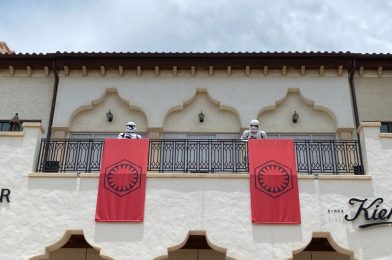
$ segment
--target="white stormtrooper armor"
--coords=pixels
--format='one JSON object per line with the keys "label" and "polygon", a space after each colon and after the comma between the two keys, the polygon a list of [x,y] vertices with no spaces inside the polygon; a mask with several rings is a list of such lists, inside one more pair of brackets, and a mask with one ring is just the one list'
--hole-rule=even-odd
{"label": "white stormtrooper armor", "polygon": [[242,140],[255,139],[264,139],[267,137],[266,132],[261,130],[259,124],[260,124],[258,120],[251,120],[249,130],[245,130],[241,138]]}
{"label": "white stormtrooper armor", "polygon": [[136,124],[133,122],[128,122],[126,125],[126,131],[122,133],[121,132],[118,136],[119,139],[141,139],[141,136],[133,132],[137,131],[136,130]]}

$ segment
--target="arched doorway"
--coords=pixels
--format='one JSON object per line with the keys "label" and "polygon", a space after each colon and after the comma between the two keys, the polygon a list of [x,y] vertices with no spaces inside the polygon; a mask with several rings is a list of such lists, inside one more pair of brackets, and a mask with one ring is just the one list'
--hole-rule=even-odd
{"label": "arched doorway", "polygon": [[155,258],[155,260],[234,260],[234,258],[229,257],[226,255],[227,249],[217,246],[211,243],[208,239],[205,231],[190,231],[184,241],[178,245],[168,248],[168,255]]}
{"label": "arched doorway", "polygon": [[326,260],[330,259],[339,260],[354,260],[353,252],[348,250],[341,247],[334,241],[329,233],[319,232],[314,232],[311,240],[309,244],[302,248],[293,252],[293,256],[292,260]]}
{"label": "arched doorway", "polygon": [[81,260],[113,260],[112,258],[100,255],[100,248],[94,247],[89,244],[86,240],[82,231],[67,231],[65,235],[59,241],[52,245],[46,247],[45,255],[35,256],[29,260],[66,260],[70,259]]}

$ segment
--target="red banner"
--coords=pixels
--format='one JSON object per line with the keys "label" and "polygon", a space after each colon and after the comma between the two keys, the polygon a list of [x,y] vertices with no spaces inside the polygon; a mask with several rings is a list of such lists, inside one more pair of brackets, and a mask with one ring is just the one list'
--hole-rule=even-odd
{"label": "red banner", "polygon": [[146,177],[149,139],[105,139],[102,158],[96,210],[95,220],[101,222],[139,222],[143,221],[144,215],[145,193],[146,187]]}
{"label": "red banner", "polygon": [[272,140],[274,139],[260,140],[250,139],[248,145],[250,181],[251,207],[252,223],[279,224],[301,224],[299,197],[297,176],[293,140]]}

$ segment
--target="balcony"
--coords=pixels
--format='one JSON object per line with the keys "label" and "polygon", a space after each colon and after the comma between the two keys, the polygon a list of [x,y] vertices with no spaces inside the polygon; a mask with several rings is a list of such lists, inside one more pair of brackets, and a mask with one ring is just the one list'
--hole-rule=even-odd
{"label": "balcony", "polygon": [[11,131],[15,132],[19,132],[23,131],[23,124],[26,123],[42,123],[42,120],[32,119],[28,119],[26,120],[21,120],[20,119],[19,124],[12,126],[10,122],[10,120],[0,120],[0,132],[7,132]]}
{"label": "balcony", "polygon": [[0,132],[7,131],[23,131],[23,121],[21,121],[19,122],[21,123],[16,126],[12,127],[10,121],[11,120],[0,120]]}
{"label": "balcony", "polygon": [[[236,139],[208,140],[170,139],[163,139],[159,140],[150,140],[149,148],[148,171],[153,172],[213,173],[248,173],[247,148],[247,142]],[[363,174],[363,171],[358,141],[312,140],[294,140],[295,154],[298,174],[345,174],[351,175]],[[74,139],[52,140],[41,139],[38,162],[36,172],[77,172],[82,173],[99,172],[104,141],[95,139]]]}

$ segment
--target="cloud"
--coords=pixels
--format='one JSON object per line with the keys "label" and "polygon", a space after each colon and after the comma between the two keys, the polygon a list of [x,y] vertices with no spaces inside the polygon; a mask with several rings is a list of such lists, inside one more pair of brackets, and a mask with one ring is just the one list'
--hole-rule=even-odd
{"label": "cloud", "polygon": [[7,42],[9,46],[17,52],[93,51],[123,52],[144,51],[172,52],[248,51],[340,51],[363,52],[391,52],[392,28],[387,22],[392,9],[392,4],[388,0],[367,1],[363,0],[347,1],[279,0],[275,1],[259,0],[201,0],[197,1],[183,0],[158,0],[130,1],[88,0],[18,1],[0,1],[0,40]]}

